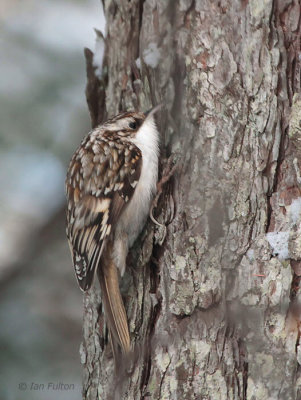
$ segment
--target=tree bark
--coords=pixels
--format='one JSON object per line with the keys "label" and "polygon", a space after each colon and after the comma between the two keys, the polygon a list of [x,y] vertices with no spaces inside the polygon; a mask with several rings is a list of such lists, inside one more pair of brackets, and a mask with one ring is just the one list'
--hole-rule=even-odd
{"label": "tree bark", "polygon": [[86,51],[88,77],[87,96],[93,126],[122,110],[144,110],[163,101],[165,108],[157,123],[162,134],[161,159],[161,175],[170,155],[177,157],[177,172],[165,186],[155,213],[158,220],[166,228],[155,226],[150,221],[129,255],[127,273],[121,282],[135,356],[132,367],[126,376],[114,378],[112,353],[106,337],[102,318],[98,318],[100,295],[98,287],[84,297],[84,340],[80,351],[84,369],[84,399],[287,399],[301,399],[300,294],[301,259],[300,194],[299,156],[301,152],[300,41],[300,0],[179,0],[132,0],[127,1],[105,0],[104,5],[107,23],[106,44],[102,77],[96,77],[93,65],[93,53]]}

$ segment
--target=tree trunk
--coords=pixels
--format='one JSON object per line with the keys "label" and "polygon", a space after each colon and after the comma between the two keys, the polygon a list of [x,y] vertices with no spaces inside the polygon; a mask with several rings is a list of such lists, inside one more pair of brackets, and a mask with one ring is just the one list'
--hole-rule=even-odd
{"label": "tree trunk", "polygon": [[104,0],[104,6],[107,22],[106,46],[101,79],[95,75],[92,52],[86,51],[88,77],[87,96],[93,125],[122,110],[144,110],[163,101],[164,108],[158,122],[162,138],[161,176],[170,154],[177,159],[177,172],[165,186],[155,213],[157,219],[166,228],[156,226],[150,221],[128,257],[127,272],[121,283],[135,354],[132,367],[127,376],[114,377],[111,349],[106,337],[102,318],[98,318],[100,295],[98,287],[84,297],[84,341],[80,351],[84,369],[84,399],[274,399],[301,399],[301,348],[299,344],[301,295],[299,284],[301,273],[300,180],[298,157],[301,151],[300,42],[300,0],[147,0]]}

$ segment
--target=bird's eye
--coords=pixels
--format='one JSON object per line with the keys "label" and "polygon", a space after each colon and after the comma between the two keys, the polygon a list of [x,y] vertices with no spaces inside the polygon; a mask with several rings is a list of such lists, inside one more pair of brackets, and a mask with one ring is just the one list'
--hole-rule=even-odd
{"label": "bird's eye", "polygon": [[137,123],[135,122],[130,122],[128,126],[130,127],[128,128],[135,130],[137,127]]}

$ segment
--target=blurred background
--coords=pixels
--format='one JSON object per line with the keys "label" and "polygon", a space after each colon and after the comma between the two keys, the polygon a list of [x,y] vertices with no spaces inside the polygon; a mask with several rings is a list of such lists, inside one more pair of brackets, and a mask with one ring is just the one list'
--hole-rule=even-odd
{"label": "blurred background", "polygon": [[105,32],[105,22],[100,0],[22,0],[0,0],[0,145],[0,250],[0,400],[31,399],[81,399],[81,368],[79,350],[82,334],[82,295],[77,285],[65,236],[64,189],[65,172],[72,154],[83,136],[90,128],[90,120],[85,98],[86,75],[83,48],[88,47],[94,51],[96,37],[93,27]]}

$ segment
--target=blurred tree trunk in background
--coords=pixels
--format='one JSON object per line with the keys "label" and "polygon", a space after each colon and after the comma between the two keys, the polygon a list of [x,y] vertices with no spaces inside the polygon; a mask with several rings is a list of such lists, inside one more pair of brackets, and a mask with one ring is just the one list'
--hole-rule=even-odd
{"label": "blurred tree trunk in background", "polygon": [[86,49],[88,78],[87,95],[93,126],[119,111],[134,109],[144,110],[163,101],[165,108],[157,120],[162,136],[161,174],[170,155],[177,154],[179,159],[177,172],[165,187],[155,214],[159,222],[166,225],[166,230],[149,222],[129,256],[127,273],[121,284],[130,325],[131,336],[135,349],[135,365],[126,378],[114,379],[112,354],[106,337],[101,337],[103,320],[97,322],[100,297],[98,287],[84,298],[84,341],[80,351],[84,368],[84,399],[301,399],[301,348],[299,344],[300,312],[298,305],[301,298],[299,286],[301,271],[300,187],[298,181],[298,156],[301,152],[301,135],[300,126],[301,100],[297,94],[300,88],[300,2],[296,0],[184,0],[178,1],[154,0],[106,1],[104,5],[107,22],[106,46],[102,79],[96,77],[93,65],[93,54]]}

